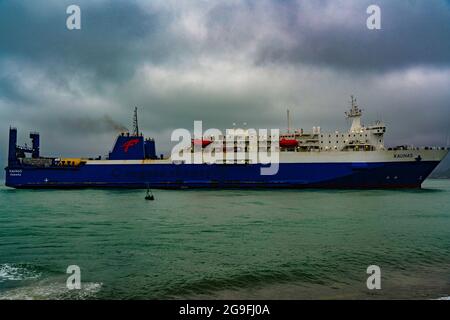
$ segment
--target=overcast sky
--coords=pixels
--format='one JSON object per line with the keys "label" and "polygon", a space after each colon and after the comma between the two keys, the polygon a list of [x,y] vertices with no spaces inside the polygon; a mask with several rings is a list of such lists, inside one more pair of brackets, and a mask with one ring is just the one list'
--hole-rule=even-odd
{"label": "overcast sky", "polygon": [[[145,134],[156,138],[159,151],[169,152],[170,132],[176,128],[192,128],[194,120],[203,120],[206,127],[229,128],[234,123],[247,122],[250,128],[286,128],[286,108],[291,110],[294,126],[308,130],[315,126],[321,126],[323,130],[347,129],[347,123],[344,117],[350,94],[354,94],[364,111],[364,122],[369,123],[381,118],[388,126],[386,144],[446,145],[450,127],[450,2],[445,0],[385,0],[300,0],[296,1],[264,0],[197,1],[163,0],[91,1],[37,0],[33,1],[0,1],[0,161],[6,162],[8,126],[18,126],[21,143],[26,141],[30,130],[41,132],[41,151],[46,155],[85,156],[105,155],[111,148],[119,125],[130,127],[133,107],[138,105],[140,113],[140,127]],[[66,27],[66,7],[77,3],[81,9],[81,30],[69,31]],[[367,8],[371,4],[378,4],[382,10],[381,30],[368,30],[366,26]]]}

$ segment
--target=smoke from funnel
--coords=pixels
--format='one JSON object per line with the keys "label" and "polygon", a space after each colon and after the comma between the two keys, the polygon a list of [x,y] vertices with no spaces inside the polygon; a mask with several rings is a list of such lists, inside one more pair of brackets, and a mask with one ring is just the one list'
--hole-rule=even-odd
{"label": "smoke from funnel", "polygon": [[123,125],[113,120],[110,116],[106,115],[104,117],[105,125],[109,128],[119,132],[125,132],[129,130]]}
{"label": "smoke from funnel", "polygon": [[104,115],[97,118],[86,117],[74,118],[59,118],[56,125],[62,128],[66,132],[71,132],[79,134],[85,132],[98,133],[102,133],[115,132],[113,133],[127,132],[128,130],[125,126],[115,121],[108,115]]}

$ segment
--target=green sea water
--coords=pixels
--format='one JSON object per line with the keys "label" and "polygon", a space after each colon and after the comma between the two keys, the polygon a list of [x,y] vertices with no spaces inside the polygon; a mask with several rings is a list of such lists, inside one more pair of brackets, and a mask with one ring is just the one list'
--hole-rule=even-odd
{"label": "green sea water", "polygon": [[[450,180],[427,180],[423,190],[261,190],[255,191],[233,190],[187,190],[173,191],[153,190],[157,201],[144,201],[144,190],[15,190],[0,186],[0,299],[176,299],[180,298],[235,299],[430,299],[450,296]],[[66,284],[68,265],[78,265],[81,270],[82,290],[67,290]],[[381,269],[381,290],[369,290],[366,286],[368,265],[378,265]]]}

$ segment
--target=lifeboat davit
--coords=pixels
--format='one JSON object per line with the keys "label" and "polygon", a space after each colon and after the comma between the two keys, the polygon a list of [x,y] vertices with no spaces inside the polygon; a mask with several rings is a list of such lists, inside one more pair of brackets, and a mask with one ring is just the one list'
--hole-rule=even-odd
{"label": "lifeboat davit", "polygon": [[192,142],[194,146],[202,146],[202,148],[204,148],[211,144],[213,142],[212,140],[204,139],[203,140],[199,139],[192,139]]}
{"label": "lifeboat davit", "polygon": [[298,146],[298,141],[294,139],[283,139],[285,138],[281,139],[279,143],[281,148],[294,148]]}

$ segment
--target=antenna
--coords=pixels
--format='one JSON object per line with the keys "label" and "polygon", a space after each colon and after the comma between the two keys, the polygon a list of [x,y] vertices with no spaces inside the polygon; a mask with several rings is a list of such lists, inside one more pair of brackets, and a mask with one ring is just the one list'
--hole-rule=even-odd
{"label": "antenna", "polygon": [[347,118],[351,118],[360,117],[362,114],[362,110],[358,107],[356,99],[352,94],[351,96],[351,107],[349,111],[347,112],[345,112],[345,114]]}
{"label": "antenna", "polygon": [[134,110],[133,123],[133,135],[135,136],[139,136],[138,119],[138,115],[137,108],[136,106]]}
{"label": "antenna", "polygon": [[290,115],[290,111],[291,110],[287,109],[287,132],[290,133],[291,122]]}

